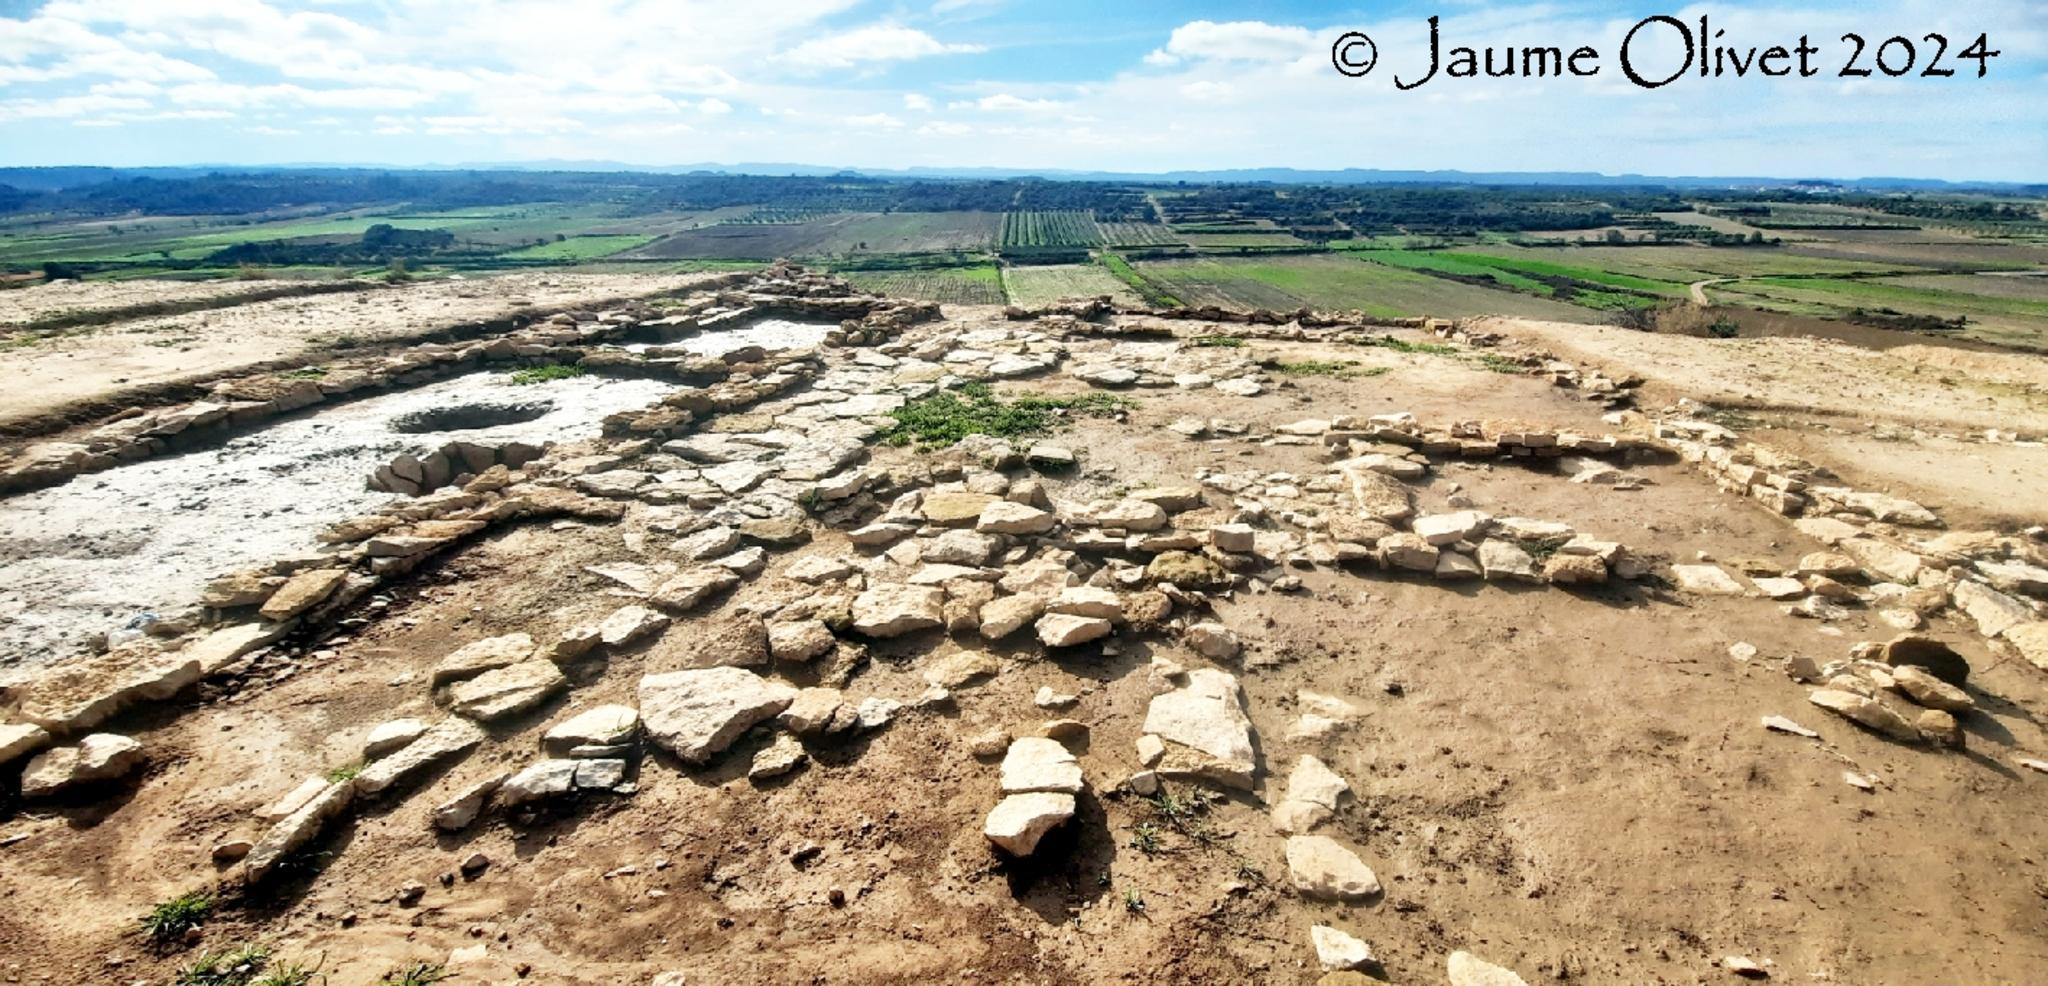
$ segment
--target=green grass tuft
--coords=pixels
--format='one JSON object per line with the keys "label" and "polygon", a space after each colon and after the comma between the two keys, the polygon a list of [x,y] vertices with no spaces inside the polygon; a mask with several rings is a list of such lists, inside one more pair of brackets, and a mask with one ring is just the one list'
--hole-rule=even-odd
{"label": "green grass tuft", "polygon": [[551,381],[576,378],[586,375],[587,371],[579,366],[556,364],[547,366],[523,368],[510,373],[511,382],[517,385],[528,385]]}
{"label": "green grass tuft", "polygon": [[[1379,374],[1365,370],[1357,361],[1331,361],[1311,360],[1294,362],[1270,360],[1260,364],[1267,370],[1284,375],[1297,376],[1328,377],[1343,379]],[[1379,372],[1385,372],[1385,368],[1373,368]]]}
{"label": "green grass tuft", "polygon": [[1453,355],[1458,351],[1455,346],[1430,343],[1413,343],[1398,339],[1391,335],[1349,340],[1354,345],[1388,349],[1397,352],[1415,354],[1444,355]]}
{"label": "green grass tuft", "polygon": [[259,944],[247,944],[229,951],[204,953],[177,972],[173,980],[173,986],[253,986],[270,957],[270,949]]}
{"label": "green grass tuft", "polygon": [[928,447],[948,446],[970,435],[981,434],[1002,438],[1050,434],[1069,416],[1109,417],[1134,405],[1128,398],[1098,393],[1067,397],[1025,394],[1007,402],[997,397],[985,383],[964,383],[957,391],[943,391],[911,402],[891,413],[897,423],[878,436],[885,442],[898,446],[916,443]]}
{"label": "green grass tuft", "polygon": [[1243,348],[1246,343],[1242,337],[1223,335],[1206,335],[1193,338],[1190,342],[1190,346],[1209,348]]}
{"label": "green grass tuft", "polygon": [[202,890],[195,890],[158,904],[142,921],[144,930],[153,942],[160,944],[175,943],[191,929],[200,926],[211,914],[217,902],[212,894]]}
{"label": "green grass tuft", "polygon": [[417,963],[412,966],[387,973],[379,982],[378,986],[427,986],[449,978],[449,974],[442,965],[423,963]]}

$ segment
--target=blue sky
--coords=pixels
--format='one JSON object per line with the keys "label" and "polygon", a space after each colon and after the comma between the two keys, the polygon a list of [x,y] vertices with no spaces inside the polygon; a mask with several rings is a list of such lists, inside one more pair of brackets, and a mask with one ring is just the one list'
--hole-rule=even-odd
{"label": "blue sky", "polygon": [[[1609,173],[2048,180],[2047,5],[2039,0],[1883,0],[1657,5],[1628,2],[1087,3],[1064,0],[666,0],[367,0],[0,0],[0,165],[368,162],[394,165],[600,159],[638,164],[765,161],[872,167],[977,166],[1148,171],[1248,167],[1599,171]],[[1804,33],[1823,48],[1819,78],[1684,80],[1651,92],[1627,84],[1614,56],[1629,25],[1659,12],[1728,29],[1723,45],[1791,45]],[[1603,53],[1601,74],[1585,79],[1449,79],[1398,93],[1391,80],[1428,71],[1427,17],[1442,15],[1444,46],[1590,45]],[[1839,79],[1844,31],[1916,39],[1936,30],[1952,38],[1956,78]],[[1367,31],[1380,45],[1380,65],[1365,79],[1343,79],[1330,66],[1330,43],[1347,30]],[[1984,80],[1954,54],[1982,32],[2002,51]],[[1641,49],[1649,59],[1674,57],[1668,37]]]}

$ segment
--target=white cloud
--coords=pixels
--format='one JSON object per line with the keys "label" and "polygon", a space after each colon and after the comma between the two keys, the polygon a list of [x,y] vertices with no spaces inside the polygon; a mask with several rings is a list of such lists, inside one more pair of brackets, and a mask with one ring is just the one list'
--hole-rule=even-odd
{"label": "white cloud", "polygon": [[877,113],[844,118],[843,122],[852,128],[861,129],[896,130],[905,126],[904,121],[888,113]]}
{"label": "white cloud", "polygon": [[1228,83],[1210,80],[1199,80],[1182,85],[1179,89],[1181,94],[1192,100],[1200,102],[1209,102],[1225,100],[1232,96],[1236,91],[1235,87]]}
{"label": "white cloud", "polygon": [[1024,98],[1008,93],[999,93],[968,101],[958,101],[948,104],[949,109],[974,109],[990,112],[1046,112],[1060,109],[1064,104],[1053,100]]}
{"label": "white cloud", "polygon": [[1174,30],[1164,48],[1152,54],[1165,57],[1157,62],[1148,56],[1150,64],[1171,64],[1175,61],[1204,59],[1272,62],[1291,61],[1313,50],[1315,46],[1314,35],[1306,28],[1270,24],[1258,21],[1244,21],[1221,23],[1203,20],[1188,23]]}
{"label": "white cloud", "polygon": [[908,110],[916,112],[931,112],[936,108],[931,97],[916,93],[908,93],[903,96],[903,105]]}
{"label": "white cloud", "polygon": [[923,31],[899,26],[875,25],[854,30],[839,35],[810,40],[791,48],[780,56],[779,61],[807,68],[845,68],[864,63],[902,61],[947,54],[981,53],[987,49],[981,45],[943,43]]}

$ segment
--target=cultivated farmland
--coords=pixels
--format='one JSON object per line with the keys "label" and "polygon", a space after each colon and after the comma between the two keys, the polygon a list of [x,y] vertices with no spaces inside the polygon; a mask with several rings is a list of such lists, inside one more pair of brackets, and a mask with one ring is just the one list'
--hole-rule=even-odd
{"label": "cultivated farmland", "polygon": [[1108,295],[1120,304],[1140,305],[1145,302],[1133,289],[1101,266],[1089,264],[1065,264],[1067,265],[1015,266],[1005,268],[1002,273],[1003,287],[1011,304],[1023,306],[1039,306],[1067,298],[1085,298]]}
{"label": "cultivated farmland", "polygon": [[902,297],[948,304],[999,305],[1005,301],[1002,279],[993,264],[917,270],[847,271],[843,275],[858,288],[893,297]]}
{"label": "cultivated farmland", "polygon": [[1062,210],[1058,211],[1013,212],[1005,214],[1001,243],[1005,250],[1016,248],[1086,248],[1104,244],[1104,234],[1090,213],[1080,211]]}
{"label": "cultivated farmland", "polygon": [[1304,306],[1333,310],[1357,309],[1379,317],[1439,316],[1462,317],[1484,314],[1510,314],[1566,321],[1595,321],[1601,316],[1598,312],[1537,297],[1477,286],[1344,257],[1307,255],[1265,258],[1141,261],[1134,265],[1140,274],[1186,304],[1244,308],[1264,307],[1286,309]]}

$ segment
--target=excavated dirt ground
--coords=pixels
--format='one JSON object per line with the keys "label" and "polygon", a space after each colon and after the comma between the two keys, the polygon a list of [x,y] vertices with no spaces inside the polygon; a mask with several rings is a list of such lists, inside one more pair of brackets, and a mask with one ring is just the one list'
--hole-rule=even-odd
{"label": "excavated dirt ground", "polygon": [[[71,329],[5,354],[5,362],[16,378],[33,384],[0,389],[0,429],[85,401],[104,402],[128,391],[217,377],[260,364],[311,358],[321,345],[374,345],[426,334],[462,323],[499,319],[526,312],[559,310],[672,292],[719,275],[599,275],[544,273],[416,283],[366,292],[280,299]],[[67,311],[132,303],[137,289],[132,282],[104,287],[96,283],[66,289]],[[182,285],[172,289],[172,300],[185,300],[196,291]],[[23,305],[33,305],[45,288],[25,289]],[[95,306],[94,292],[109,292],[112,299]]]}
{"label": "excavated dirt ground", "polygon": [[[204,927],[202,949],[258,941],[323,965],[335,986],[369,983],[410,962],[447,963],[457,982],[640,984],[673,969],[688,983],[1314,983],[1320,975],[1308,928],[1328,923],[1369,942],[1389,982],[1442,983],[1447,953],[1466,949],[1538,983],[1692,984],[1731,981],[1723,956],[1753,956],[1780,982],[2012,984],[2038,981],[2048,957],[2048,778],[2011,765],[2047,750],[2048,676],[2022,661],[1998,659],[1959,621],[1934,628],[1974,662],[1967,754],[1895,744],[1809,706],[1804,689],[1770,666],[1730,658],[1731,643],[1826,662],[1895,632],[1862,609],[1834,623],[1790,619],[1766,599],[1699,597],[1629,582],[1571,591],[1321,567],[1299,571],[1305,593],[1237,593],[1214,613],[1247,641],[1238,674],[1263,766],[1260,794],[1226,793],[1188,835],[1116,787],[1135,770],[1150,658],[1218,665],[1157,634],[1052,655],[1022,634],[993,647],[1005,669],[943,710],[905,709],[895,722],[765,785],[745,778],[759,731],[704,769],[648,754],[632,796],[586,798],[436,836],[431,808],[469,782],[531,761],[540,729],[582,707],[632,700],[641,673],[668,669],[697,620],[778,606],[815,590],[781,575],[804,556],[868,556],[823,528],[810,545],[771,556],[769,570],[643,649],[573,668],[574,691],[503,724],[481,750],[317,842],[309,861]],[[164,982],[194,951],[155,952],[135,931],[150,905],[213,879],[210,845],[261,831],[248,813],[312,776],[357,761],[367,731],[398,716],[439,714],[416,681],[459,644],[521,630],[547,642],[630,601],[584,565],[661,559],[665,543],[638,508],[619,525],[541,522],[495,532],[403,581],[350,628],[224,701],[159,706],[109,724],[147,742],[148,772],[82,801],[0,805],[0,973],[8,983]],[[1056,503],[1195,477],[1197,469],[1321,472],[1317,446],[1186,439],[1163,426],[1190,414],[1273,427],[1303,418],[1411,412],[1426,422],[1492,418],[1600,433],[1600,409],[1537,377],[1495,373],[1460,358],[1253,340],[1250,357],[1353,360],[1388,372],[1364,378],[1296,377],[1251,399],[1202,390],[1137,390],[1128,422],[1083,418],[1054,440],[1084,453],[1080,471],[1046,481]],[[1771,407],[1817,406],[1793,431],[1759,433],[1879,489],[1889,480],[1964,525],[1973,518],[2043,519],[2044,449],[1937,441],[1877,442],[1809,430],[1876,398],[1792,339],[1669,352],[1532,329],[1551,348],[1651,379],[1651,392],[1729,398],[1714,381],[1740,380]],[[1628,467],[1652,484],[1634,492],[1576,484],[1536,467],[1451,461],[1419,488],[1419,512],[1441,512],[1454,491],[1487,513],[1551,519],[1674,561],[1760,559],[1784,569],[1821,545],[1679,462]],[[996,725],[1022,736],[1063,715],[1090,725],[1077,750],[1089,785],[1076,820],[1023,863],[993,855],[978,826],[997,797],[995,761],[970,755],[967,738]],[[1357,796],[1319,831],[1358,849],[1387,889],[1370,905],[1315,903],[1295,896],[1267,810],[1299,755],[1320,755]],[[987,644],[931,631],[879,643],[848,695],[913,699],[934,656]],[[1933,386],[1882,405],[1884,415],[2026,431],[2041,402],[1987,386],[1991,409],[1960,408]],[[1288,739],[1302,689],[1343,696],[1364,710],[1352,727],[1322,741]],[[1058,373],[996,385],[999,393],[1087,391]],[[1821,734],[1811,741],[1758,728],[1763,715],[1787,715]],[[1069,712],[1036,708],[1032,694],[1043,685],[1082,696]],[[439,882],[474,851],[490,857],[482,875]],[[913,462],[919,451],[876,447],[875,466]],[[1132,845],[1145,825],[1162,830],[1154,853]],[[408,881],[428,886],[417,906],[395,902]],[[1846,769],[1877,777],[1874,792],[1844,783]]]}

